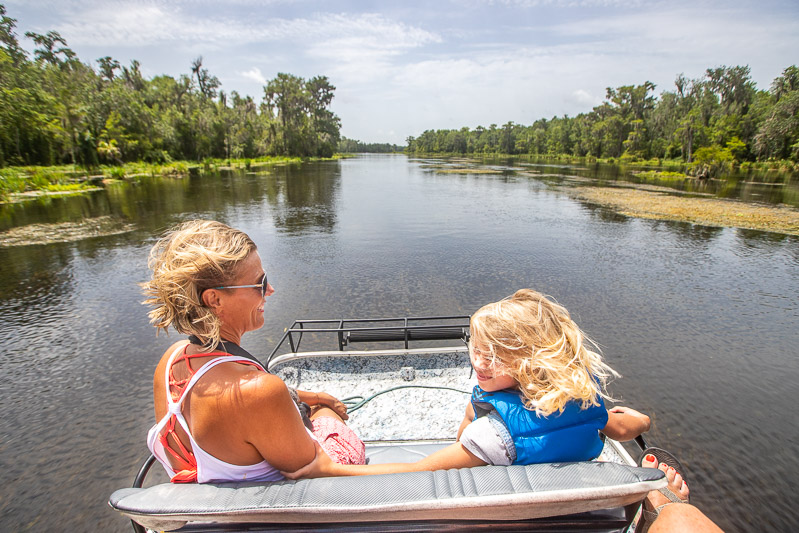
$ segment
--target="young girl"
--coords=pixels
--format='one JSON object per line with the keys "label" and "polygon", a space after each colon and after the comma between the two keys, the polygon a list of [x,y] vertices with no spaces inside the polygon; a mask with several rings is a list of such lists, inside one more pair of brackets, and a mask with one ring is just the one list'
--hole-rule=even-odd
{"label": "young girl", "polygon": [[457,442],[417,462],[370,465],[343,465],[332,462],[317,446],[317,457],[312,463],[293,473],[283,474],[290,478],[373,474],[472,467],[489,464],[500,465],[584,461],[597,458],[603,446],[599,431],[616,440],[629,440],[648,430],[650,425],[649,417],[630,408],[616,407],[606,411],[602,398],[609,398],[604,391],[606,380],[616,373],[604,363],[600,355],[586,346],[588,341],[565,309],[534,290],[522,289],[509,297],[481,308],[471,318],[470,358],[478,382],[458,432]]}

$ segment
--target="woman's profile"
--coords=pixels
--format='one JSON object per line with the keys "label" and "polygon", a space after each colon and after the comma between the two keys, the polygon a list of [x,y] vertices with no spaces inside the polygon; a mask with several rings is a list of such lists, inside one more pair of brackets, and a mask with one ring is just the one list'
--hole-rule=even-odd
{"label": "woman's profile", "polygon": [[[154,374],[154,401],[156,420],[148,435],[148,447],[168,472],[173,482],[268,481],[283,479],[280,471],[292,471],[312,462],[316,440],[331,458],[349,464],[363,464],[365,460],[364,444],[344,422],[347,417],[346,406],[325,392],[291,391],[280,378],[269,373],[240,345],[242,336],[263,326],[265,301],[274,291],[268,280],[255,244],[246,234],[219,222],[198,220],[184,223],[170,231],[153,246],[149,261],[152,279],[141,285],[147,297],[144,303],[153,307],[149,314],[152,324],[159,330],[173,329],[189,338],[173,344],[161,357]],[[304,420],[298,405],[311,405],[310,413]]]}

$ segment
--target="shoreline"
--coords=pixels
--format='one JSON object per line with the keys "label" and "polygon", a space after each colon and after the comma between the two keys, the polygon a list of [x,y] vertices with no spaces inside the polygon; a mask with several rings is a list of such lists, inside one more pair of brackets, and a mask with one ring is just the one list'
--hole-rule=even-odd
{"label": "shoreline", "polygon": [[707,226],[737,228],[799,236],[799,209],[784,205],[769,206],[713,197],[689,197],[673,194],[677,191],[665,188],[617,186],[603,187],[558,187],[565,193],[576,200],[608,208],[622,215],[637,218],[683,222]]}

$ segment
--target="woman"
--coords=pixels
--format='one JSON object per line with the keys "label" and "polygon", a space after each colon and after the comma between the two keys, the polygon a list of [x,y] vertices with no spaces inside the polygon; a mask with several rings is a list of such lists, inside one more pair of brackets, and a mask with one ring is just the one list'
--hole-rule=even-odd
{"label": "woman", "polygon": [[[154,401],[157,424],[148,433],[148,446],[170,475],[173,482],[266,481],[283,479],[280,470],[293,471],[309,463],[314,457],[316,439],[330,456],[345,463],[363,464],[365,460],[364,444],[343,421],[347,417],[345,405],[329,394],[289,390],[280,378],[270,374],[250,355],[239,346],[243,333],[263,327],[265,299],[275,292],[269,283],[254,242],[244,233],[215,221],[191,221],[178,226],[158,241],[151,251],[149,265],[153,272],[152,280],[141,285],[148,298],[144,303],[155,306],[149,314],[152,323],[158,330],[172,328],[191,337],[173,344],[161,358],[154,375]],[[303,422],[298,403],[311,404],[311,416]]]}

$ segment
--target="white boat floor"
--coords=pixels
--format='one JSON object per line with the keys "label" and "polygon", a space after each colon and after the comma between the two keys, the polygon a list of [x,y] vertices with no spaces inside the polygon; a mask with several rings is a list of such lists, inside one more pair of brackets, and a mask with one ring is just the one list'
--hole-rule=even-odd
{"label": "white boat floor", "polygon": [[[290,386],[302,390],[327,392],[343,401],[355,397],[365,399],[382,392],[351,414],[347,424],[365,441],[422,441],[429,440],[450,441],[454,440],[465,413],[472,389],[477,385],[469,361],[468,353],[464,350],[436,353],[386,353],[379,355],[348,354],[339,357],[311,356],[280,362],[269,368]],[[632,460],[617,443],[607,443],[598,460],[633,465]]]}

